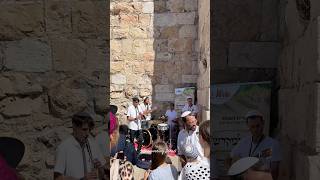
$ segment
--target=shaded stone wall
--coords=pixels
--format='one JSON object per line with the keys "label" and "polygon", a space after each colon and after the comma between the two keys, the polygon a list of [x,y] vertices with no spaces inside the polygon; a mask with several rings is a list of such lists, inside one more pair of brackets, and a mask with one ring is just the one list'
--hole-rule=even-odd
{"label": "shaded stone wall", "polygon": [[108,53],[108,34],[107,30],[108,14],[107,1],[71,0],[27,0],[23,1],[0,1],[0,136],[16,137],[25,143],[26,151],[23,159],[18,169],[28,179],[53,179],[52,167],[54,160],[54,156],[57,145],[72,131],[70,117],[73,113],[84,110],[90,112],[94,117],[98,127],[102,126],[103,116],[107,107],[107,75],[109,67],[107,67]]}
{"label": "shaded stone wall", "polygon": [[217,0],[211,2],[213,5],[211,10],[212,12],[212,19],[211,28],[213,34],[211,38],[212,44],[212,68],[211,78],[214,83],[223,83],[257,81],[261,81],[270,80],[275,78],[279,51],[278,22],[279,0],[243,0],[239,1],[229,0]]}
{"label": "shaded stone wall", "polygon": [[320,174],[319,163],[320,165],[320,131],[319,108],[319,60],[320,14],[320,2],[316,0],[299,1],[289,1],[281,0],[282,16],[282,24],[281,38],[283,39],[282,48],[280,59],[279,72],[280,79],[279,102],[279,116],[281,123],[281,140],[283,148],[284,162],[281,167],[282,168],[281,175],[283,180],[314,180],[319,178]]}
{"label": "shaded stone wall", "polygon": [[199,76],[197,81],[197,85],[198,91],[197,90],[198,106],[201,111],[200,115],[199,120],[206,120],[210,119],[210,0],[199,0],[198,3],[199,24],[198,27],[199,50],[198,58]]}
{"label": "shaded stone wall", "polygon": [[111,23],[110,27],[111,35],[111,103],[119,106],[119,116],[122,122],[126,122],[125,112],[128,106],[132,103],[130,99],[134,96],[144,97],[152,95],[153,104],[160,109],[155,116],[165,113],[167,102],[174,102],[174,87],[195,86],[197,82],[198,67],[197,38],[197,0],[161,0],[157,1],[149,0],[141,0],[133,1],[115,0],[111,2]]}

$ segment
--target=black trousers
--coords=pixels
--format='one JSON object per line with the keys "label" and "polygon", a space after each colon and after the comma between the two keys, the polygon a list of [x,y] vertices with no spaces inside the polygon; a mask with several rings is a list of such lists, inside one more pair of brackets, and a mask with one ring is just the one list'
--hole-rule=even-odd
{"label": "black trousers", "polygon": [[140,153],[143,141],[143,135],[142,130],[131,130],[130,128],[129,132],[130,130],[130,140],[134,145],[134,139],[136,138],[138,142],[138,146],[137,153],[138,154]]}

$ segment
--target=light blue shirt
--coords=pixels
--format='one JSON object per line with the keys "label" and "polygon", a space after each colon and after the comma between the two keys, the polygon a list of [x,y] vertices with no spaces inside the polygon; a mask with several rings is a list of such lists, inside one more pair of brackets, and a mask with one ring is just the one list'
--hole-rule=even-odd
{"label": "light blue shirt", "polygon": [[166,165],[168,166],[159,167],[154,170],[152,170],[149,176],[148,180],[164,180],[162,179],[171,180],[176,180],[178,178],[178,174],[177,170],[174,166],[170,165]]}

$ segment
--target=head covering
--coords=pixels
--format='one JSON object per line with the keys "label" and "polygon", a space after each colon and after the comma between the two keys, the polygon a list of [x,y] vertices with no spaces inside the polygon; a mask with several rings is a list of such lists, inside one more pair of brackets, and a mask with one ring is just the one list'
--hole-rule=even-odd
{"label": "head covering", "polygon": [[192,99],[192,97],[191,96],[187,96],[186,99],[189,100],[187,99]]}
{"label": "head covering", "polygon": [[256,164],[259,160],[258,158],[254,157],[246,157],[241,159],[240,159],[234,163],[233,163],[231,167],[229,168],[228,173],[229,176],[233,176],[238,175],[244,172]]}
{"label": "head covering", "polygon": [[182,118],[187,116],[191,114],[191,111],[186,111],[182,113],[181,116]]}
{"label": "head covering", "polygon": [[262,113],[258,112],[260,111],[254,110],[249,111],[246,115],[245,118],[246,119],[247,119],[251,117],[258,117],[256,116],[260,117],[263,117]]}
{"label": "head covering", "polygon": [[136,96],[131,99],[134,101],[138,101],[139,103],[139,98]]}
{"label": "head covering", "polygon": [[110,135],[116,130],[117,126],[117,118],[115,116],[112,112],[110,112],[110,116],[109,127],[109,135]]}
{"label": "head covering", "polygon": [[183,154],[188,158],[191,158],[196,159],[199,155],[199,154],[196,148],[191,144],[186,144],[183,150]]}

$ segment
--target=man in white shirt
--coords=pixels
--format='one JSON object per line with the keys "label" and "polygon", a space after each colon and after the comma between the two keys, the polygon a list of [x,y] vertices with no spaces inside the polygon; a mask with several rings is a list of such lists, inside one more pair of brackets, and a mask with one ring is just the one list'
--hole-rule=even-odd
{"label": "man in white shirt", "polygon": [[199,138],[199,126],[197,126],[197,119],[192,115],[190,111],[186,111],[180,116],[182,117],[185,124],[185,129],[181,130],[178,135],[177,145],[178,155],[179,155],[182,166],[184,166],[186,162],[183,149],[186,145],[190,144],[193,146],[195,146],[200,156],[199,155],[197,159],[200,160],[204,157],[204,151],[200,143]]}
{"label": "man in white shirt", "polygon": [[263,116],[260,112],[256,111],[249,111],[246,116],[247,124],[250,131],[251,135],[240,140],[231,152],[231,157],[233,162],[241,158],[246,157],[256,157],[260,159],[260,163],[258,163],[258,168],[271,173],[274,180],[277,180],[278,176],[279,168],[279,164],[282,158],[278,141],[275,140],[263,134],[264,125],[264,121]]}
{"label": "man in white shirt", "polygon": [[93,119],[89,114],[85,113],[76,113],[72,118],[73,129],[73,133],[70,137],[65,140],[58,146],[56,158],[56,163],[54,169],[54,180],[67,179],[77,179],[94,180],[105,175],[103,170],[106,169],[106,162],[98,147],[98,146],[93,138],[89,138],[89,125]]}
{"label": "man in white shirt", "polygon": [[166,116],[168,120],[169,129],[170,131],[169,138],[175,145],[176,139],[176,135],[175,131],[176,133],[177,120],[176,122],[177,118],[177,113],[174,108],[174,103],[170,103],[169,107],[165,114],[165,116]]}
{"label": "man in white shirt", "polygon": [[198,113],[198,109],[196,105],[193,104],[192,97],[187,97],[187,104],[182,108],[182,112],[189,111],[190,111],[193,116],[197,117]]}
{"label": "man in white shirt", "polygon": [[128,107],[127,116],[127,120],[129,121],[128,128],[129,126],[130,140],[134,145],[134,139],[136,138],[138,142],[138,147],[137,151],[139,155],[141,148],[143,139],[141,125],[141,121],[143,118],[143,113],[142,109],[139,105],[139,98],[135,97],[132,99],[133,103],[133,104]]}
{"label": "man in white shirt", "polygon": [[148,128],[148,121],[151,120],[152,116],[151,114],[155,109],[156,111],[156,108],[152,109],[152,104],[151,106],[150,98],[148,97],[144,97],[143,102],[140,106],[143,112],[143,115],[144,117],[142,121],[142,128],[144,129]]}

